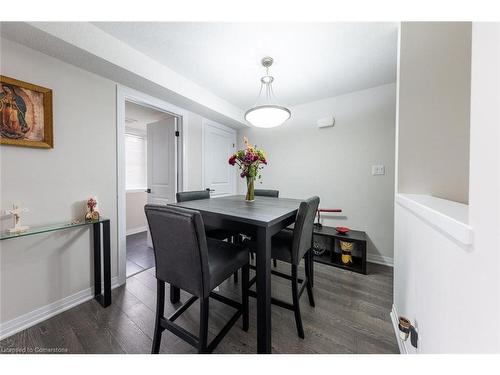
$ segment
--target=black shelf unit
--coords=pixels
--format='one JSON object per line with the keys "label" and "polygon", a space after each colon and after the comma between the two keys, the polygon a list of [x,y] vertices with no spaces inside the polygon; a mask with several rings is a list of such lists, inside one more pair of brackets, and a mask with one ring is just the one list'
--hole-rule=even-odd
{"label": "black shelf unit", "polygon": [[[315,237],[319,236],[327,239],[327,247],[324,253],[320,255],[314,255],[314,260],[319,263],[325,264],[363,274],[367,274],[366,259],[366,246],[367,238],[366,233],[362,231],[350,230],[348,233],[344,234],[339,233],[335,228],[327,226],[322,226],[320,227],[314,226],[313,236]],[[339,243],[340,240],[354,243],[355,248],[352,255],[353,263],[350,265],[344,265],[341,260],[340,246]]]}

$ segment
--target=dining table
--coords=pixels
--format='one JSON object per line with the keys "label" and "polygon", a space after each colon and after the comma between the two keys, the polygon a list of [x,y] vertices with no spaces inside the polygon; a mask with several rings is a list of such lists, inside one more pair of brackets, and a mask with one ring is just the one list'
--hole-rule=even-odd
{"label": "dining table", "polygon": [[[297,199],[266,197],[256,196],[254,201],[246,201],[244,195],[231,195],[205,199],[180,202],[171,205],[199,211],[206,226],[218,228],[239,233],[251,235],[256,242],[256,281],[257,303],[257,353],[271,353],[271,237],[294,222],[301,200]],[[174,303],[178,302],[180,298],[180,290],[171,284],[170,300]]]}

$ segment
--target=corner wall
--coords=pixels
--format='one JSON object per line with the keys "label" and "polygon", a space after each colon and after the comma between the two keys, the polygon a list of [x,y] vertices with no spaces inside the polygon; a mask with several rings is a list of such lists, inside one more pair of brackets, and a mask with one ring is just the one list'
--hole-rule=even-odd
{"label": "corner wall", "polygon": [[[500,205],[498,193],[500,189],[499,127],[500,123],[500,27],[498,23],[402,23],[400,71],[414,71],[412,75],[400,75],[400,86],[419,85],[418,81],[427,82],[429,70],[440,72],[430,87],[440,86],[430,94],[435,100],[416,97],[401,89],[399,97],[399,134],[403,128],[414,128],[416,124],[409,114],[420,112],[432,115],[433,130],[430,134],[423,127],[415,143],[399,142],[399,159],[406,152],[413,150],[416,163],[421,163],[434,173],[441,170],[437,177],[447,188],[447,200],[440,200],[430,196],[434,193],[439,196],[438,190],[419,191],[421,181],[433,185],[432,174],[426,175],[429,180],[416,181],[414,185],[404,185],[399,192],[423,193],[412,198],[410,194],[396,194],[396,201],[400,202],[406,195],[417,209],[408,209],[408,205],[396,203],[395,218],[395,250],[393,319],[400,315],[410,319],[419,332],[418,349],[413,348],[408,341],[401,345],[410,353],[487,353],[500,351],[500,328],[492,322],[500,313],[500,260],[499,251]],[[435,160],[427,159],[428,144],[435,144],[435,139],[440,140],[441,146]],[[467,114],[470,110],[470,132],[463,129],[465,117],[457,122],[456,113]],[[398,173],[420,172],[412,169],[409,164],[399,163]],[[404,65],[422,64],[423,59],[433,66],[426,69]],[[462,56],[462,61],[453,67],[449,64],[452,56]],[[462,201],[469,201],[469,206],[451,201],[453,197]],[[411,56],[420,55],[415,59],[405,57],[405,51]],[[424,201],[435,202],[425,209]],[[406,40],[410,33],[411,44],[405,46]],[[406,115],[400,111],[408,110],[410,105],[414,106]],[[470,158],[470,178],[464,174],[468,170]],[[435,50],[443,57],[436,59]],[[450,77],[455,77],[456,82],[449,82]],[[468,44],[472,35],[472,47]],[[463,61],[471,61],[471,67]],[[462,74],[455,69],[462,68]]]}
{"label": "corner wall", "polygon": [[406,22],[401,25],[401,34],[399,74],[399,132],[398,181],[400,193],[413,193],[426,194],[463,203],[468,203],[469,174],[469,144],[471,24],[466,22]]}

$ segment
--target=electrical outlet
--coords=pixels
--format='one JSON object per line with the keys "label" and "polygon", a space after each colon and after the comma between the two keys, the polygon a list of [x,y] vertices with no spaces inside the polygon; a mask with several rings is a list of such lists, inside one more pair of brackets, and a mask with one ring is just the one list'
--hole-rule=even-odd
{"label": "electrical outlet", "polygon": [[385,175],[385,166],[383,165],[373,165],[372,168],[372,174],[373,176],[380,175]]}

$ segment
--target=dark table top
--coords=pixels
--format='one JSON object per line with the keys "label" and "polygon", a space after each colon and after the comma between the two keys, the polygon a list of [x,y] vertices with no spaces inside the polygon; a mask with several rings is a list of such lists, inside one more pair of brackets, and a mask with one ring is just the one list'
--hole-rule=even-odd
{"label": "dark table top", "polygon": [[291,216],[295,216],[301,201],[297,199],[265,197],[256,196],[254,202],[246,202],[244,195],[229,196],[175,203],[171,205],[197,210],[203,213],[210,214],[216,214],[231,220],[267,227],[283,220]]}

